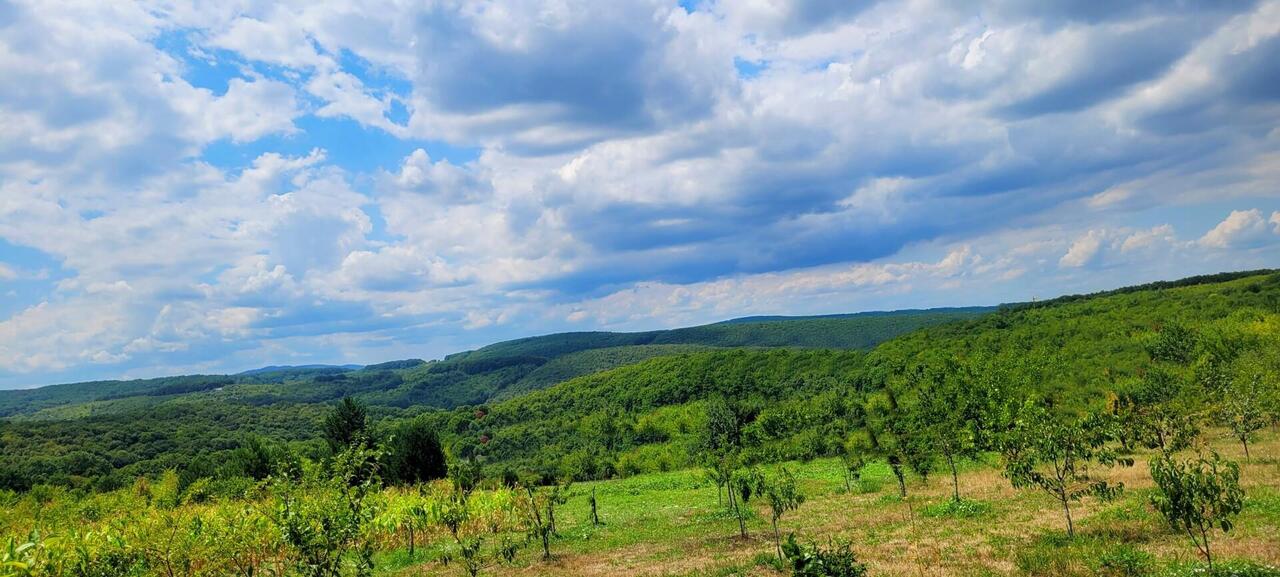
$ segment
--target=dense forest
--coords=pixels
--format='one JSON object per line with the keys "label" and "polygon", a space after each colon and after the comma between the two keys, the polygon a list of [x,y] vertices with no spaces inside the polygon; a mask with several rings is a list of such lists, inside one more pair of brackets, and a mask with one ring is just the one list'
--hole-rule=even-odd
{"label": "dense forest", "polygon": [[[952,566],[968,556],[988,561],[950,574],[1095,575],[1277,575],[1280,517],[1274,467],[1280,422],[1280,273],[1253,270],[999,308],[729,323],[655,334],[578,333],[511,341],[434,362],[407,361],[358,369],[304,368],[102,385],[94,398],[87,384],[14,394],[4,401],[8,416],[0,425],[1,534],[10,536],[0,575],[364,575],[385,571],[488,573],[514,566],[533,574],[594,574],[563,559],[678,540],[680,554],[690,554],[690,538],[713,550],[695,568],[665,574],[770,574],[783,570],[799,576],[924,573],[926,564]],[[942,550],[967,530],[988,540],[967,550]],[[895,566],[892,543],[909,542],[916,567]],[[1002,533],[996,516],[1042,531],[1041,536]],[[425,385],[434,404],[405,403],[402,391]],[[735,536],[726,543],[685,531],[716,531]],[[853,508],[865,514],[854,527],[842,515]],[[824,539],[832,532],[861,538],[840,543]]]}

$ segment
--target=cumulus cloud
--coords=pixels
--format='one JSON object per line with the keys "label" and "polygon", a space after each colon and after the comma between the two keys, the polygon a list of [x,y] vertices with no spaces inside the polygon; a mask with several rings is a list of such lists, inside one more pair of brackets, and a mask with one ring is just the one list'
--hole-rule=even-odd
{"label": "cumulus cloud", "polygon": [[1103,240],[1101,231],[1092,230],[1075,241],[1059,261],[1059,265],[1063,267],[1082,267],[1093,261],[1101,249]]}
{"label": "cumulus cloud", "polygon": [[[1206,247],[1221,249],[1236,247],[1251,247],[1275,240],[1261,211],[1257,209],[1233,211],[1221,222],[1199,239],[1199,244]],[[1273,213],[1272,221],[1276,220]]]}
{"label": "cumulus cloud", "polygon": [[[41,196],[49,192],[43,187],[3,187],[4,192],[27,193],[0,208],[0,236],[57,256],[76,275],[59,281],[52,297],[0,322],[1,357],[18,370],[59,370],[88,359],[95,363],[119,363],[158,354],[201,349],[191,354],[212,357],[226,352],[227,345],[218,341],[227,336],[270,335],[270,330],[251,331],[233,320],[286,315],[324,306],[324,300],[304,285],[310,272],[340,263],[342,256],[363,245],[369,217],[358,208],[366,199],[348,188],[342,175],[316,165],[324,158],[318,152],[306,157],[261,156],[251,167],[232,179],[194,167],[171,176],[194,188],[177,197],[167,197],[170,176],[150,183],[133,199],[121,197],[111,211],[86,219],[73,206],[51,210]],[[234,348],[252,347],[247,340]],[[47,233],[66,227],[61,235]]]}

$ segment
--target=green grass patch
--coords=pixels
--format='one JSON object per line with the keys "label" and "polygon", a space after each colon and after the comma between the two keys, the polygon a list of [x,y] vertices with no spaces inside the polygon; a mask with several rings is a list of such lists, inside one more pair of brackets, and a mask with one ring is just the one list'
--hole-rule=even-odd
{"label": "green grass patch", "polygon": [[1280,567],[1248,561],[1233,560],[1229,561],[1216,563],[1211,572],[1205,564],[1191,564],[1172,567],[1161,573],[1159,577],[1280,577]]}
{"label": "green grass patch", "polygon": [[959,500],[948,500],[944,502],[927,505],[922,511],[922,516],[933,518],[980,518],[990,516],[994,510],[993,506],[988,502],[963,498]]}

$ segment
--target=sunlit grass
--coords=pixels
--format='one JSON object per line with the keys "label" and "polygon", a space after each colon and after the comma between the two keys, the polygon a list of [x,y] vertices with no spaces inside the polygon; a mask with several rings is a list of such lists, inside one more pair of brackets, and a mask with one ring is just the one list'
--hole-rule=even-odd
{"label": "sunlit grass", "polygon": [[[1078,508],[1078,536],[1068,540],[1059,506],[1043,493],[1015,491],[990,463],[965,463],[960,476],[962,504],[952,506],[950,476],[908,477],[908,498],[900,499],[889,467],[879,462],[867,467],[854,491],[845,492],[840,461],[833,459],[783,464],[794,473],[809,498],[799,511],[784,516],[781,527],[811,541],[848,540],[876,576],[1123,575],[1126,567],[1138,567],[1152,575],[1183,575],[1201,562],[1184,535],[1172,532],[1147,502],[1153,490],[1143,454],[1134,467],[1111,470],[1110,477],[1125,482],[1128,490],[1114,502],[1087,500]],[[512,567],[494,567],[490,575],[779,575],[763,561],[774,550],[763,503],[752,503],[760,511],[749,520],[750,539],[738,539],[736,518],[717,503],[717,488],[698,470],[685,470],[573,485],[573,496],[559,513],[562,537],[553,544],[556,560],[545,563],[526,550]],[[1215,552],[1223,558],[1280,564],[1280,467],[1268,456],[1278,454],[1280,439],[1271,431],[1258,444],[1257,457],[1245,464],[1237,446],[1219,437],[1213,445],[1225,455],[1241,461],[1248,500],[1233,532],[1214,541]],[[390,553],[381,569],[395,575],[455,575],[460,569],[427,562],[408,565]],[[603,526],[592,527],[587,495],[595,488]]]}

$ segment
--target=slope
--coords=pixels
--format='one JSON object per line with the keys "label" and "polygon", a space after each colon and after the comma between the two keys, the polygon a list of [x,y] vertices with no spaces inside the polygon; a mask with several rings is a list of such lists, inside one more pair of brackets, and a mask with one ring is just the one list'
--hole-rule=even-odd
{"label": "slope", "polygon": [[1067,410],[1102,408],[1110,391],[1139,377],[1154,362],[1148,350],[1166,326],[1184,326],[1198,334],[1201,347],[1232,346],[1241,351],[1267,351],[1280,341],[1280,274],[1264,271],[1198,278],[1006,308],[996,314],[926,328],[880,345],[869,353],[823,350],[713,350],[655,359],[582,377],[477,410],[466,408],[427,416],[460,456],[484,455],[495,469],[509,467],[583,478],[678,468],[695,464],[706,399],[719,396],[746,401],[748,423],[743,431],[755,455],[763,460],[802,459],[835,453],[861,421],[851,399],[901,381],[901,376],[916,364],[971,359],[992,367],[1014,367],[1009,384],[1054,399]]}

